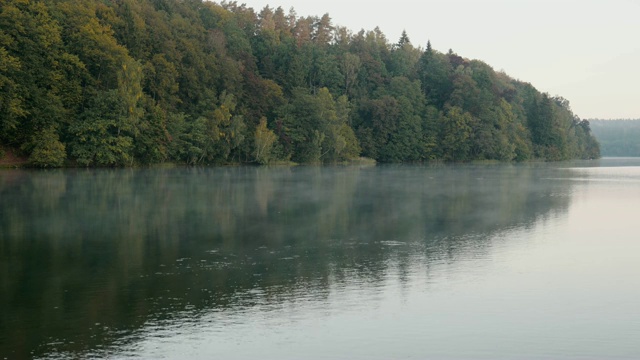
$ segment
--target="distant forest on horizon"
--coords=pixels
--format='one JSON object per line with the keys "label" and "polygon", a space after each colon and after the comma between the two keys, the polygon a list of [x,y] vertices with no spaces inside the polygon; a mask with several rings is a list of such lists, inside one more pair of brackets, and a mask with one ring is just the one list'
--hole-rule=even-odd
{"label": "distant forest on horizon", "polygon": [[190,164],[284,163],[339,163],[364,157],[386,162],[499,160],[504,161],[587,159],[600,157],[599,144],[591,133],[589,122],[576,117],[566,99],[539,92],[535,87],[498,72],[482,61],[465,59],[450,49],[446,54],[433,49],[430,44],[413,44],[405,32],[392,42],[378,29],[355,32],[332,23],[330,16],[300,16],[293,10],[267,7],[257,11],[232,1],[219,3],[194,0],[3,0],[0,10],[0,159],[10,150],[37,167],[81,166],[126,166],[170,162]]}
{"label": "distant forest on horizon", "polygon": [[640,119],[613,119],[609,120],[593,119],[589,119],[590,124],[594,135],[600,144],[601,150],[603,156],[638,157],[640,157]]}

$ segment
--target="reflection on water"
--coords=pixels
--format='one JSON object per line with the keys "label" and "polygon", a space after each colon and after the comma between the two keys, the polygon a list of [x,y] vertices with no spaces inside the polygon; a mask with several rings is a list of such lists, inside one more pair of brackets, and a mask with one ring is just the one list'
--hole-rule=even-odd
{"label": "reflection on water", "polygon": [[[10,358],[144,357],[149,358],[363,358],[415,356],[494,358],[537,348],[547,338],[503,341],[500,346],[476,340],[493,321],[496,329],[512,336],[524,330],[506,320],[505,314],[532,324],[547,316],[534,306],[542,292],[551,291],[532,276],[530,293],[514,278],[501,274],[537,274],[539,262],[521,270],[517,267],[532,260],[526,256],[566,231],[574,199],[587,199],[591,183],[577,179],[627,179],[640,185],[639,170],[629,167],[624,175],[583,164],[548,165],[321,167],[271,168],[257,167],[34,171],[12,170],[0,171],[0,352]],[[536,358],[573,354],[584,344],[568,338],[565,353],[537,353]],[[523,303],[535,313],[522,319]],[[474,309],[472,316],[454,307]],[[425,335],[436,341],[425,348]],[[620,354],[639,350],[621,347]]]}

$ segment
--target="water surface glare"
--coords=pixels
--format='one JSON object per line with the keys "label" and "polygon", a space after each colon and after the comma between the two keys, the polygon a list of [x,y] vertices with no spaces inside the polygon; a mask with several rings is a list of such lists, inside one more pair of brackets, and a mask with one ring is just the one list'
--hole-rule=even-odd
{"label": "water surface glare", "polygon": [[79,359],[516,359],[640,359],[640,236],[638,230],[640,191],[640,159],[604,159],[599,161],[516,165],[390,165],[367,167],[264,167],[67,170],[46,171],[0,170],[0,359]]}

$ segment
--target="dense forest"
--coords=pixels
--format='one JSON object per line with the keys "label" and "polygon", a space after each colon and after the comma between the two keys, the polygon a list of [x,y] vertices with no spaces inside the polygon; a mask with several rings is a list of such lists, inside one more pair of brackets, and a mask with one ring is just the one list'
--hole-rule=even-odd
{"label": "dense forest", "polygon": [[640,119],[636,120],[621,119],[617,120],[589,120],[594,134],[601,146],[602,154],[605,156],[640,157]]}
{"label": "dense forest", "polygon": [[33,166],[121,166],[167,162],[192,164],[267,163],[290,161],[301,163],[335,163],[364,156],[382,162],[498,160],[502,161],[547,160],[599,157],[599,145],[590,132],[589,124],[572,113],[567,100],[539,92],[531,84],[518,81],[478,60],[469,60],[450,50],[446,53],[412,44],[405,32],[393,43],[378,29],[354,32],[334,24],[327,13],[321,17],[297,15],[295,11],[267,7],[258,11],[232,1],[219,3],[190,0],[3,0],[0,10],[0,152],[17,152]]}

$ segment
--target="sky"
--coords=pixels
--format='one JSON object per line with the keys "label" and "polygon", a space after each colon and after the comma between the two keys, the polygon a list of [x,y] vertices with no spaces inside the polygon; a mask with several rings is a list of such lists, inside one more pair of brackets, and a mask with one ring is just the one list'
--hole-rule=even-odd
{"label": "sky", "polygon": [[424,47],[429,40],[434,49],[445,52],[450,49],[465,58],[482,60],[498,71],[503,70],[512,77],[531,84],[541,91],[568,99],[575,114],[584,119],[640,118],[640,0],[398,0],[389,1],[369,0],[315,0],[311,1],[277,0],[237,0],[258,11],[268,5],[273,8],[280,6],[287,12],[293,6],[299,16],[330,14],[334,25],[344,26],[357,33],[360,29],[371,30],[378,26],[392,43],[398,40],[403,30],[406,30],[413,45]]}

